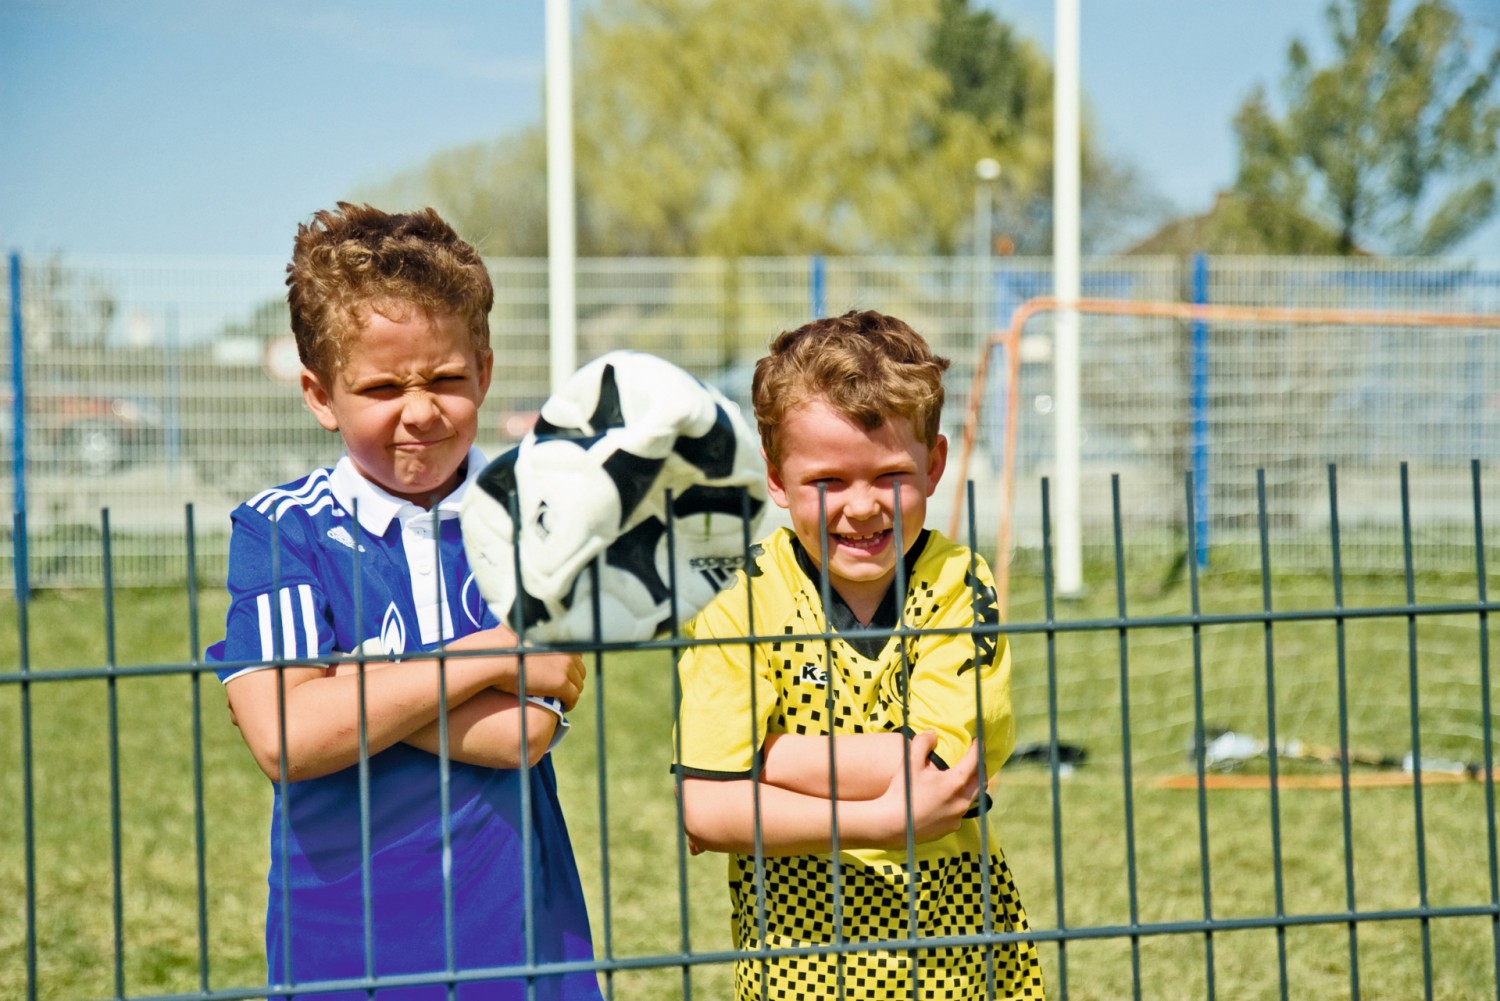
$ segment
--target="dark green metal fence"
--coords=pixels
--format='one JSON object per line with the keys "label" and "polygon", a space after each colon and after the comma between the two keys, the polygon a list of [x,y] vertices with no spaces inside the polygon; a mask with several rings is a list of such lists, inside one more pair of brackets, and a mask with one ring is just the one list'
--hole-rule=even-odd
{"label": "dark green metal fence", "polygon": [[[1005,850],[1026,903],[1052,998],[1500,998],[1500,866],[1497,862],[1490,578],[1480,463],[1472,463],[1468,517],[1446,520],[1444,547],[1419,547],[1408,467],[1392,467],[1387,492],[1401,513],[1401,537],[1383,570],[1346,574],[1340,555],[1362,532],[1340,513],[1338,470],[1328,467],[1326,568],[1282,573],[1275,565],[1277,514],[1257,476],[1258,545],[1197,562],[1189,515],[1177,559],[1132,544],[1118,476],[1111,481],[1109,544],[1091,549],[1086,594],[1060,596],[1053,589],[1048,545],[1015,554],[1011,610],[1000,631],[1011,643],[1019,750],[998,778],[989,830]],[[0,996],[33,999],[253,998],[265,995],[261,936],[269,792],[224,711],[218,683],[199,654],[222,628],[219,587],[143,591],[115,587],[108,512],[98,530],[101,587],[80,593],[16,588],[6,606],[0,677],[0,895]],[[568,739],[553,754],[593,921],[597,972],[606,998],[730,997],[732,959],[722,857],[690,854],[670,774],[674,639],[625,650],[613,645],[589,652],[590,683]],[[347,982],[358,989],[428,982],[462,985],[476,973]],[[978,926],[970,935],[921,945],[991,944],[1007,937]],[[1047,481],[1041,481],[1042,538],[1051,543]],[[182,523],[191,567],[196,529],[190,508]],[[1193,487],[1188,479],[1172,503],[1191,515]],[[533,966],[504,971],[523,977],[556,970]],[[839,942],[833,951],[856,952],[871,943]]]}

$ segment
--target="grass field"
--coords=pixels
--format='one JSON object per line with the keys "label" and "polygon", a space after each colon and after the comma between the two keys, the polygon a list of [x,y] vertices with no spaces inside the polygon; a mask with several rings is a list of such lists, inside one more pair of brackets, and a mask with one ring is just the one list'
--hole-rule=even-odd
{"label": "grass field", "polygon": [[[1350,998],[1353,961],[1362,998],[1496,998],[1495,878],[1484,782],[1357,785],[1350,791],[1352,861],[1346,866],[1342,797],[1338,788],[1226,789],[1198,793],[1160,787],[1161,779],[1190,773],[1196,690],[1207,722],[1266,737],[1271,687],[1278,737],[1336,745],[1342,662],[1350,747],[1398,755],[1410,750],[1414,679],[1422,755],[1466,761],[1484,757],[1482,617],[1471,611],[1407,616],[1401,574],[1343,581],[1344,616],[1254,622],[1267,600],[1257,575],[1207,575],[1197,595],[1201,625],[1186,621],[1195,597],[1181,578],[1151,566],[1127,568],[1130,594],[1116,594],[1112,569],[1089,573],[1089,595],[1057,607],[1053,635],[1031,629],[1045,614],[1038,580],[1017,576],[1012,602],[1015,701],[1022,743],[1047,739],[1054,693],[1059,740],[1085,749],[1087,760],[1055,785],[1045,768],[1017,763],[1003,772],[992,830],[1008,854],[1042,947],[1052,998],[1205,998],[1264,998]],[[0,684],[0,950],[0,998],[27,997],[22,705],[29,715],[37,998],[84,999],[253,988],[262,981],[261,936],[269,790],[228,721],[218,681],[178,672],[140,673],[139,666],[181,663],[191,654],[188,599],[178,591],[122,591],[115,600],[112,636],[99,592],[40,592],[27,607],[29,668],[39,675],[115,663],[118,677]],[[723,857],[685,857],[668,768],[673,702],[669,654],[618,655],[591,667],[592,686],[574,715],[575,731],[556,753],[562,792],[592,907],[599,956],[621,961],[609,984],[616,999],[728,998],[728,967],[682,959],[729,948]],[[1288,576],[1269,590],[1276,614],[1334,608],[1331,580]],[[1418,607],[1475,601],[1473,574],[1426,572],[1415,581]],[[0,601],[0,674],[20,664],[16,603]],[[203,880],[200,890],[196,836],[194,703],[201,720]],[[224,601],[215,589],[199,599],[201,646],[217,637]],[[1228,924],[1212,934],[1169,926],[1201,921],[1207,913]],[[1334,774],[1328,765],[1284,763],[1286,772]],[[1285,915],[1285,930],[1233,924]],[[1355,910],[1377,914],[1349,929],[1350,876]],[[1420,905],[1473,913],[1403,916]],[[1264,761],[1245,765],[1240,774],[1265,774]]]}

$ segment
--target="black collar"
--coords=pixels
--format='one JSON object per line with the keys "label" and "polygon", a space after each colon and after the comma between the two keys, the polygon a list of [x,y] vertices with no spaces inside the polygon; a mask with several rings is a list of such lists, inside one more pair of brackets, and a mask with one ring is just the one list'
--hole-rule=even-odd
{"label": "black collar", "polygon": [[[868,629],[873,630],[894,630],[898,624],[897,590],[893,579],[868,625],[860,623],[842,596],[830,584],[829,591],[830,604],[825,610],[830,627],[837,632]],[[816,590],[821,593],[822,573],[796,535],[792,539],[793,549],[798,565]],[[867,659],[874,659],[890,637],[878,635],[862,636],[845,640]],[[927,544],[930,532],[924,528],[905,557],[905,568],[909,579],[911,566],[917,561]]]}

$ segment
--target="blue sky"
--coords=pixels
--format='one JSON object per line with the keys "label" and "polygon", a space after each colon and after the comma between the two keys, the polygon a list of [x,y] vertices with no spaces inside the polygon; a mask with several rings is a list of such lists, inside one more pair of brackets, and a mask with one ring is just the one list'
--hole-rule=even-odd
{"label": "blue sky", "polygon": [[[544,0],[358,0],[0,0],[0,248],[25,252],[285,255],[296,223],[313,211],[417,164],[444,147],[498,135],[542,117]],[[1293,35],[1319,46],[1323,33],[1323,0],[1082,0],[1082,90],[1109,152],[1134,164],[1182,211],[1202,211],[1233,177],[1235,151],[1229,120],[1257,81],[1275,89]],[[1000,16],[1051,51],[1052,0],[985,0]],[[1492,40],[1500,26],[1489,0],[1455,0]],[[1500,259],[1500,222],[1493,222],[1462,250]]]}

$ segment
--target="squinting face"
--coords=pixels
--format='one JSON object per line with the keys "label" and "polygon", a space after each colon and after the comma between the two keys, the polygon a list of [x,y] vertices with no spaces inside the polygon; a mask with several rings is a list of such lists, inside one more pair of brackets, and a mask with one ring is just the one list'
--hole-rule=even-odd
{"label": "squinting face", "polygon": [[[896,510],[899,504],[903,546],[908,549],[924,526],[927,499],[934,493],[946,462],[947,442],[941,435],[930,449],[919,440],[907,418],[892,418],[871,432],[844,417],[819,399],[791,409],[778,431],[783,458],[778,469],[767,466],[770,496],[788,511],[794,532],[815,563],[820,561],[821,536],[827,527],[830,583],[857,612],[870,603],[878,603],[895,576],[897,559]],[[819,486],[824,486],[826,519],[820,515]]]}
{"label": "squinting face", "polygon": [[478,412],[489,386],[494,355],[477,358],[464,323],[451,314],[428,315],[412,308],[405,320],[395,320],[373,311],[349,348],[345,362],[326,384],[308,369],[301,376],[306,402],[324,428],[341,432],[347,453],[360,473],[390,493],[428,509],[454,489],[459,483],[459,471],[477,434]]}

